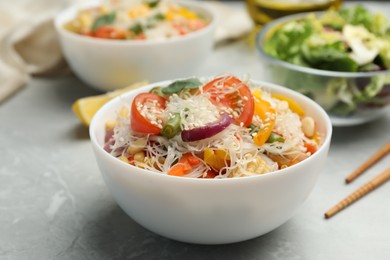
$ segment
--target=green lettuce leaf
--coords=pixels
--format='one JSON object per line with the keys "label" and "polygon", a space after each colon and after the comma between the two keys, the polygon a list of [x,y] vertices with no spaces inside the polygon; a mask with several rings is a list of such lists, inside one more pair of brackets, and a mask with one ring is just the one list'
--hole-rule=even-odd
{"label": "green lettuce leaf", "polygon": [[311,67],[324,70],[340,71],[351,72],[355,72],[358,70],[358,66],[356,62],[350,58],[344,49],[342,42],[337,42],[330,44],[325,44],[321,46],[314,46],[312,47],[307,44],[302,46],[302,52],[304,59]]}
{"label": "green lettuce leaf", "polygon": [[373,18],[373,17],[369,11],[360,4],[359,4],[352,8],[344,8],[339,11],[340,15],[345,19],[348,24],[357,25],[361,25],[365,26],[368,30],[370,30]]}
{"label": "green lettuce leaf", "polygon": [[301,46],[304,40],[312,34],[313,28],[311,23],[306,20],[301,21],[295,21],[284,25],[283,28],[279,28],[264,45],[265,52],[274,57],[285,61],[292,62],[300,53]]}

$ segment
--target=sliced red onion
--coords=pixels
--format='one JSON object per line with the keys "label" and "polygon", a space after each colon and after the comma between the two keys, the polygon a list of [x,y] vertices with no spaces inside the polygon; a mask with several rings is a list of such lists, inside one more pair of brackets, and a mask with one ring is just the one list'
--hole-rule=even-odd
{"label": "sliced red onion", "polygon": [[196,141],[211,137],[221,132],[222,131],[232,123],[232,119],[231,118],[227,113],[223,113],[220,118],[216,121],[208,124],[202,127],[195,128],[190,130],[183,130],[181,133],[181,137],[183,141],[188,142]]}
{"label": "sliced red onion", "polygon": [[112,150],[111,147],[115,142],[115,141],[113,137],[114,133],[114,130],[112,129],[108,130],[107,130],[105,134],[105,138],[104,143],[105,141],[104,150],[107,151],[109,154]]}

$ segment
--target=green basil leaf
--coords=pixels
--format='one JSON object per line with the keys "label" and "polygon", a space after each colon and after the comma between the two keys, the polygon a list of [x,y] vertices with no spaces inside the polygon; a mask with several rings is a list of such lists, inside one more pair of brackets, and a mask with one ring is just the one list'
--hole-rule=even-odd
{"label": "green basil leaf", "polygon": [[153,15],[153,19],[157,21],[165,20],[165,15],[161,13],[157,13],[154,17]]}
{"label": "green basil leaf", "polygon": [[179,80],[173,82],[169,85],[166,87],[162,89],[162,93],[167,94],[171,94],[176,93],[184,89],[194,89],[198,88],[203,84],[196,78],[189,78],[191,79]]}
{"label": "green basil leaf", "polygon": [[97,17],[94,22],[92,26],[92,30],[95,31],[101,26],[104,25],[112,24],[115,20],[116,18],[116,14],[115,12],[111,12],[111,13]]}
{"label": "green basil leaf", "polygon": [[141,34],[144,30],[141,24],[138,23],[134,25],[130,28],[128,29],[131,31],[136,35],[137,35]]}
{"label": "green basil leaf", "polygon": [[146,4],[151,8],[153,8],[157,6],[159,4],[160,0],[146,0]]}

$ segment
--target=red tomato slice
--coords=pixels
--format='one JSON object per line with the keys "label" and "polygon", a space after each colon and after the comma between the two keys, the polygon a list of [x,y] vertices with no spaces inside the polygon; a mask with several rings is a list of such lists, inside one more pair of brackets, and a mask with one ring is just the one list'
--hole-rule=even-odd
{"label": "red tomato slice", "polygon": [[111,39],[125,39],[126,37],[126,31],[110,26],[103,25],[96,29],[94,36],[98,38]]}
{"label": "red tomato slice", "polygon": [[223,76],[215,79],[203,86],[203,92],[210,92],[212,101],[216,105],[226,108],[228,113],[233,116],[234,123],[238,125],[243,124],[243,126],[247,126],[251,124],[254,112],[254,100],[251,92],[248,86],[236,77],[230,76]]}
{"label": "red tomato slice", "polygon": [[141,93],[136,96],[133,101],[131,111],[131,126],[132,130],[140,133],[151,134],[159,134],[161,130],[162,126],[162,113],[165,108],[166,99],[162,97],[152,93]]}

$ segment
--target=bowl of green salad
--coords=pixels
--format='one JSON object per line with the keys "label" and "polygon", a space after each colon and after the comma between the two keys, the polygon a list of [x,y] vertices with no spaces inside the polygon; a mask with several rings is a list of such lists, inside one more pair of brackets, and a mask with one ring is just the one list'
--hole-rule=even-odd
{"label": "bowl of green salad", "polygon": [[357,125],[371,121],[389,113],[390,95],[390,23],[384,14],[371,12],[362,5],[323,12],[297,14],[284,17],[267,24],[257,35],[256,44],[264,69],[264,74],[267,80],[288,87],[306,95],[321,105],[329,113],[333,126],[348,126]]}

